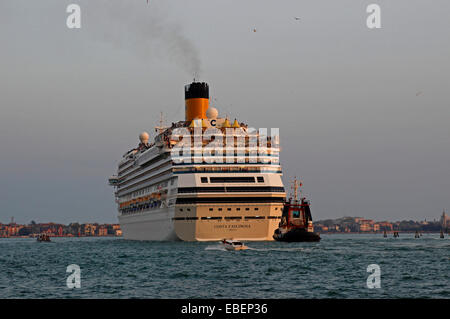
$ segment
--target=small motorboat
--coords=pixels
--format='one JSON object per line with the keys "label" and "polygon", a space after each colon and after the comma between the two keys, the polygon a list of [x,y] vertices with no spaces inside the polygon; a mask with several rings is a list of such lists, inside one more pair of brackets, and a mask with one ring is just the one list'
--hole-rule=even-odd
{"label": "small motorboat", "polygon": [[242,243],[242,242],[235,240],[231,240],[223,239],[222,242],[223,245],[226,250],[231,251],[235,251],[248,249],[249,248]]}
{"label": "small motorboat", "polygon": [[37,237],[37,241],[40,242],[51,242],[50,237],[48,234],[41,234]]}

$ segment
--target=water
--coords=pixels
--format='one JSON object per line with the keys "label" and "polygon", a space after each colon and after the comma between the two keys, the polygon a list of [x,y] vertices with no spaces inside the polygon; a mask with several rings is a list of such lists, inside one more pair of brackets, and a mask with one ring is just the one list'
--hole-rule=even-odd
{"label": "water", "polygon": [[[421,239],[414,239],[414,234],[401,234],[400,238],[385,238],[381,235],[356,235],[322,235],[321,243],[248,242],[249,250],[236,252],[225,251],[218,243],[152,242],[137,242],[114,238],[54,238],[52,243],[38,243],[32,239],[0,239],[0,298],[450,298],[450,239],[440,239],[438,234],[425,234]],[[66,285],[66,266],[77,263],[81,268],[81,289],[69,289]],[[381,289],[368,289],[366,285],[368,264],[378,264],[381,269]]]}

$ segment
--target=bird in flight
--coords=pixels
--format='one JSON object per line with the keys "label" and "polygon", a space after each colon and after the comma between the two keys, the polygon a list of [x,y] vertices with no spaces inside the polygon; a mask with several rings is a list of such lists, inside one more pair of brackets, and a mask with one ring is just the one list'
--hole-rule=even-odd
{"label": "bird in flight", "polygon": [[300,17],[294,17],[295,20],[300,20]]}

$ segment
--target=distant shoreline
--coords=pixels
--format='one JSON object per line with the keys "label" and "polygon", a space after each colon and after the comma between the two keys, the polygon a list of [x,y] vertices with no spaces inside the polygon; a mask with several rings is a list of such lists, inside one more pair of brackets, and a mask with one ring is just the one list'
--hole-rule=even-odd
{"label": "distant shoreline", "polygon": [[[343,233],[337,232],[325,232],[323,233],[318,233],[321,235],[382,235],[385,233],[381,232],[341,232]],[[123,238],[123,236],[111,235],[105,236],[49,236],[52,238]],[[38,236],[11,236],[9,237],[0,237],[0,239],[34,239]],[[399,234],[415,234],[415,231],[398,231]],[[424,234],[440,234],[440,232],[432,231],[428,232],[418,232]],[[387,232],[387,234],[391,235],[395,232]],[[449,235],[446,232],[445,234]]]}
{"label": "distant shoreline", "polygon": [[[93,236],[54,236],[50,235],[50,238],[109,238],[113,237],[122,238],[122,236],[112,235]],[[0,237],[0,239],[16,238],[31,239],[35,239],[39,236],[37,235],[35,236],[16,236]]]}
{"label": "distant shoreline", "polygon": [[[379,234],[383,235],[384,233],[385,232],[319,232],[319,234],[326,234],[330,235],[337,234],[362,234],[360,235],[369,234]],[[396,232],[400,234],[405,233],[410,234],[408,233],[414,234],[417,232],[415,231],[388,231],[385,233],[389,234],[394,234],[392,233]],[[419,231],[420,234],[440,234],[440,232],[438,231]]]}

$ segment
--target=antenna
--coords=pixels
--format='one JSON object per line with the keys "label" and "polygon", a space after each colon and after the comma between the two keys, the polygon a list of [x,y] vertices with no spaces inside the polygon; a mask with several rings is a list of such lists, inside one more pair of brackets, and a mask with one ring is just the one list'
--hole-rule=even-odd
{"label": "antenna", "polygon": [[164,124],[163,112],[161,110],[160,115],[159,126],[156,126],[155,128],[155,132],[156,130],[159,134],[163,132],[165,128],[163,124]]}
{"label": "antenna", "polygon": [[302,182],[297,180],[297,178],[295,175],[294,180],[291,180],[291,189],[293,190],[294,196],[294,200],[297,201],[298,201],[298,193],[300,193],[301,195],[302,192],[300,188],[302,186]]}
{"label": "antenna", "polygon": [[297,201],[298,199],[298,194],[297,196],[298,190],[297,178],[295,175],[294,180],[291,181],[291,189],[293,190],[294,194],[294,200]]}

